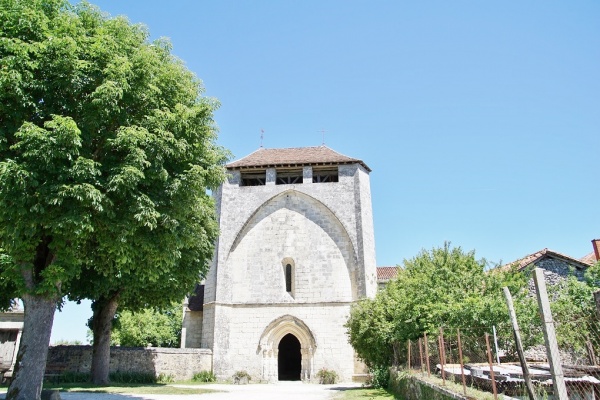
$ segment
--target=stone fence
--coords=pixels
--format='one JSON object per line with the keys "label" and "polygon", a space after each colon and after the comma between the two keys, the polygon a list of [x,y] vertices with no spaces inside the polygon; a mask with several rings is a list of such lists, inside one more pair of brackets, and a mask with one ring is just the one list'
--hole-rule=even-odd
{"label": "stone fence", "polygon": [[[110,373],[120,372],[153,374],[157,377],[161,374],[170,375],[176,380],[190,380],[194,374],[204,370],[212,371],[212,351],[208,349],[172,348],[141,348],[111,347],[110,358]],[[89,373],[91,368],[92,346],[51,346],[48,353],[47,366],[51,369],[58,367],[65,372]]]}

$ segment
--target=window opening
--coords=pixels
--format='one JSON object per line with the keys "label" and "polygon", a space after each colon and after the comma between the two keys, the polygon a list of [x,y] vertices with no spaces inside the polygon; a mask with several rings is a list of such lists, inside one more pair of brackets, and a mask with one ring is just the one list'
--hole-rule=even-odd
{"label": "window opening", "polygon": [[339,181],[338,170],[337,168],[333,169],[323,169],[319,170],[313,168],[313,183],[337,182]]}
{"label": "window opening", "polygon": [[286,290],[288,293],[292,292],[292,268],[291,264],[287,264],[285,268],[285,274]]}
{"label": "window opening", "polygon": [[260,186],[266,184],[266,171],[258,171],[260,172],[255,172],[241,173],[241,180],[242,186]]}
{"label": "window opening", "polygon": [[277,171],[277,175],[276,182],[277,185],[286,184],[294,184],[303,183],[303,172],[301,169],[299,170]]}

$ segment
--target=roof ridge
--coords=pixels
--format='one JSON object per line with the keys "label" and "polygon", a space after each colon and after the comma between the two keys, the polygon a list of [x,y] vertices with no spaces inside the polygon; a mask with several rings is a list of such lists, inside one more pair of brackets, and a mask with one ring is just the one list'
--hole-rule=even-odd
{"label": "roof ridge", "polygon": [[263,167],[270,167],[290,165],[315,165],[346,164],[357,163],[369,172],[372,170],[361,160],[338,152],[325,145],[320,146],[278,148],[266,148],[262,147],[254,151],[246,156],[226,164],[226,168]]}

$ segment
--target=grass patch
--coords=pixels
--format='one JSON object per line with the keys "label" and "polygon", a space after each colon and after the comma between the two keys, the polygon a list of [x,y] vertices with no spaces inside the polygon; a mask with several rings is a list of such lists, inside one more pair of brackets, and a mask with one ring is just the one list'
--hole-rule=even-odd
{"label": "grass patch", "polygon": [[384,389],[364,388],[353,388],[341,391],[340,394],[336,395],[335,400],[392,400],[396,398],[393,395]]}
{"label": "grass patch", "polygon": [[76,384],[43,385],[45,389],[51,389],[58,390],[62,392],[78,392],[101,393],[126,394],[157,394],[180,395],[186,395],[212,393],[218,392],[214,390],[201,388],[176,387],[169,385],[163,385],[157,384],[153,385],[143,384],[112,384],[109,386],[97,386],[85,383],[80,383]]}

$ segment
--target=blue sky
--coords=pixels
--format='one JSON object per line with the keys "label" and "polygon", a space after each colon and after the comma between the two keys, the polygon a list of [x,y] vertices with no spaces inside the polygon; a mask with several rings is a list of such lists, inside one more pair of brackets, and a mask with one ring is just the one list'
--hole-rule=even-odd
{"label": "blue sky", "polygon": [[[600,3],[596,1],[504,1],[500,2],[444,1],[423,2],[314,0],[296,1],[125,1],[106,0],[92,2],[111,15],[126,15],[132,22],[146,24],[153,38],[170,37],[174,53],[205,82],[206,95],[220,99],[221,105],[215,116],[220,129],[219,142],[239,159],[260,147],[260,129],[264,130],[264,147],[320,146],[324,129],[326,145],[341,153],[364,160],[372,169],[371,178],[377,258],[379,266],[395,265],[425,249],[440,246],[447,240],[493,262],[511,261],[546,247],[579,258],[592,251],[590,240],[600,237],[599,187],[600,115]],[[52,340],[85,338],[85,327],[79,328],[89,316],[89,307],[68,306],[56,317]]]}

